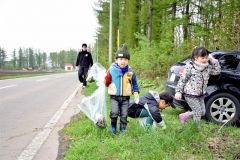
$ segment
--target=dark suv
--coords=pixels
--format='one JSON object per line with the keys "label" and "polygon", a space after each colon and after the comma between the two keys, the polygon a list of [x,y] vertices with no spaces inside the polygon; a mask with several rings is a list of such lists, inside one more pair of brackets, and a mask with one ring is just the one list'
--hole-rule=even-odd
{"label": "dark suv", "polygon": [[[217,60],[218,58],[221,68],[221,74],[218,76],[211,76],[208,83],[207,91],[207,95],[205,99],[206,111],[205,118],[210,121],[217,123],[225,123],[225,122],[233,124],[240,120],[240,52],[236,51],[233,52],[215,51],[211,53]],[[165,85],[165,89],[170,92],[174,96],[175,94],[175,89],[181,74],[185,68],[186,62],[190,61],[190,56],[181,61],[172,66],[171,66],[167,81]],[[190,108],[187,103],[183,100],[174,100],[174,104],[187,110]]]}

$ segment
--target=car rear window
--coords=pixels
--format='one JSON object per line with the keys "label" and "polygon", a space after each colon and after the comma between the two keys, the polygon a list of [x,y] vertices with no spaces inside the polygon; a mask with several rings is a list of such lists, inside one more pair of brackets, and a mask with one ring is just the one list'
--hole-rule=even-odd
{"label": "car rear window", "polygon": [[240,55],[234,54],[229,54],[231,55],[226,55],[221,57],[219,60],[220,66],[221,64],[221,69],[232,70],[238,70],[236,69],[240,68],[239,64],[240,60]]}

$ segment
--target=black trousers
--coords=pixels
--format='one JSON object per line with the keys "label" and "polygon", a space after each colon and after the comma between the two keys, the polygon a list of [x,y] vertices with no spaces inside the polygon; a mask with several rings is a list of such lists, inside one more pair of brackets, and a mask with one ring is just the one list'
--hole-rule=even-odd
{"label": "black trousers", "polygon": [[89,68],[89,67],[80,66],[78,72],[78,77],[80,82],[83,83],[83,86],[87,86],[87,84],[86,80]]}
{"label": "black trousers", "polygon": [[119,96],[110,96],[111,111],[110,114],[111,122],[116,124],[117,123],[117,119],[119,115],[120,117],[120,128],[121,126],[124,130],[126,128],[127,124],[127,117],[128,113],[129,99],[131,97],[127,96],[125,97]]}

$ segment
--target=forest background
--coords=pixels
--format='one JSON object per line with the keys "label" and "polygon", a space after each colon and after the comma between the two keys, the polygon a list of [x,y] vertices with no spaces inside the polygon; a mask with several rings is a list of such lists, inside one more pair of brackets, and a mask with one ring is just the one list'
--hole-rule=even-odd
{"label": "forest background", "polygon": [[[127,43],[131,57],[130,64],[135,70],[140,77],[155,78],[165,76],[171,64],[189,55],[194,47],[199,46],[204,46],[210,50],[239,50],[240,46],[240,4],[238,0],[204,0],[200,1],[196,0],[112,0],[112,13],[113,17],[112,26],[112,62],[114,59],[114,54],[117,50],[120,44]],[[3,48],[0,48],[0,69],[14,69],[31,68],[44,69],[53,68],[51,69],[64,68],[64,63],[70,63],[75,65],[77,51],[73,49],[66,51],[54,52],[47,54],[39,50],[31,48],[24,48],[14,49],[11,60],[7,62],[7,56]],[[96,43],[90,46],[90,51],[92,52],[94,60],[99,62],[108,68],[109,64],[108,60],[109,46],[109,0],[98,0],[95,4],[94,8],[99,23],[99,27],[96,33]]]}

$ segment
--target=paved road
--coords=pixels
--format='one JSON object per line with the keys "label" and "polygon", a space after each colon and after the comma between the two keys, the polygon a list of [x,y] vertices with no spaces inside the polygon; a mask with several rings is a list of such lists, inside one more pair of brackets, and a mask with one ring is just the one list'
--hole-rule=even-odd
{"label": "paved road", "polygon": [[63,105],[68,97],[73,94],[74,91],[79,85],[76,72],[72,73],[68,73],[34,77],[28,78],[24,78],[8,80],[0,80],[0,160],[15,160],[32,141],[32,139],[42,131],[45,125],[49,123],[50,120],[55,114]]}

